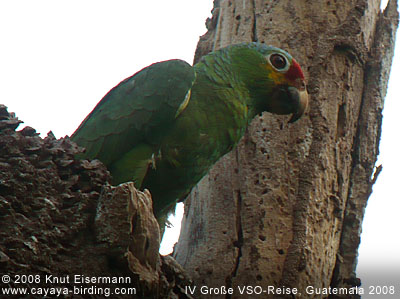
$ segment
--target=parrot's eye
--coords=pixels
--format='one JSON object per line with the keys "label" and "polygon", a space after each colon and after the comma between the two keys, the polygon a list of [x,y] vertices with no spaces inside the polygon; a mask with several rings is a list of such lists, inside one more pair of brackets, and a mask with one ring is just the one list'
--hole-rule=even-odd
{"label": "parrot's eye", "polygon": [[288,64],[286,58],[280,54],[272,54],[269,58],[270,62],[274,68],[275,67],[278,70],[285,70]]}

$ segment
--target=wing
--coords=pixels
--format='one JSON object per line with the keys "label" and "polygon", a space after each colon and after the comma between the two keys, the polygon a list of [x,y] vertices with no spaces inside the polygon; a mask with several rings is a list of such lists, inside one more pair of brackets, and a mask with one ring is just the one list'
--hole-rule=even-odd
{"label": "wing", "polygon": [[[141,173],[147,169],[149,159],[157,151],[162,137],[166,135],[177,116],[185,109],[190,97],[190,91],[195,79],[194,69],[187,63],[181,60],[170,60],[153,64],[121,82],[117,86],[110,90],[81,124],[71,137],[77,144],[86,148],[83,158],[93,159],[98,158],[108,167],[114,177],[121,177],[116,181],[124,180],[122,177],[132,179],[136,176],[145,176]],[[115,172],[127,172],[131,167],[136,168],[131,174],[113,173],[113,167]],[[135,174],[135,171],[142,174]]]}

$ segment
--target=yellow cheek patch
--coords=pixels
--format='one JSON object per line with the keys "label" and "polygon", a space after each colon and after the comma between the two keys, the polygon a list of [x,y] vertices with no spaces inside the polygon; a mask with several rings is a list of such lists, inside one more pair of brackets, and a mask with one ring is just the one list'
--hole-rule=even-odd
{"label": "yellow cheek patch", "polygon": [[276,71],[269,63],[263,65],[264,67],[267,71],[268,77],[277,85],[281,84],[286,83],[287,80],[286,79],[282,73]]}

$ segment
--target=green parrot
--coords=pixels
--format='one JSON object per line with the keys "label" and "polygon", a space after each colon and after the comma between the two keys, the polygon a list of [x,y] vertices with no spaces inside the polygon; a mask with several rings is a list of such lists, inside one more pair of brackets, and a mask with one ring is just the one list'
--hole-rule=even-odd
{"label": "green parrot", "polygon": [[299,65],[291,55],[281,49],[258,43],[242,43],[224,48],[206,55],[194,67],[181,60],[171,60],[155,63],[143,69],[120,83],[108,92],[81,124],[71,137],[73,141],[86,149],[81,158],[98,159],[106,165],[112,176],[112,184],[118,184],[132,180],[138,189],[149,189],[153,199],[153,211],[160,222],[165,221],[168,213],[172,210],[178,200],[183,200],[191,190],[209,170],[216,161],[235,147],[253,118],[265,111],[277,114],[293,114],[289,122],[294,122],[302,116],[308,104],[304,75]]}

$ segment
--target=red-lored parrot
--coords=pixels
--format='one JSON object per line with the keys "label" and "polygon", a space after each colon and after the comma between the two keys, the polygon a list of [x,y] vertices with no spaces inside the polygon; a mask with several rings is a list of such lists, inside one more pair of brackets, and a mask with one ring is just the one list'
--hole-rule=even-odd
{"label": "red-lored parrot", "polygon": [[255,116],[265,111],[277,114],[293,114],[289,122],[294,122],[302,116],[308,104],[304,75],[299,65],[291,55],[281,49],[257,43],[242,43],[224,48],[206,55],[196,65],[192,66],[181,60],[169,60],[150,65],[120,83],[108,92],[81,124],[70,138],[79,145],[87,149],[81,158],[98,159],[104,163],[112,174],[114,184],[133,180],[138,189],[148,188],[152,194],[154,213],[161,222],[165,220],[167,212],[173,208],[178,200],[183,200],[191,190],[209,170],[217,160],[234,148]]}

